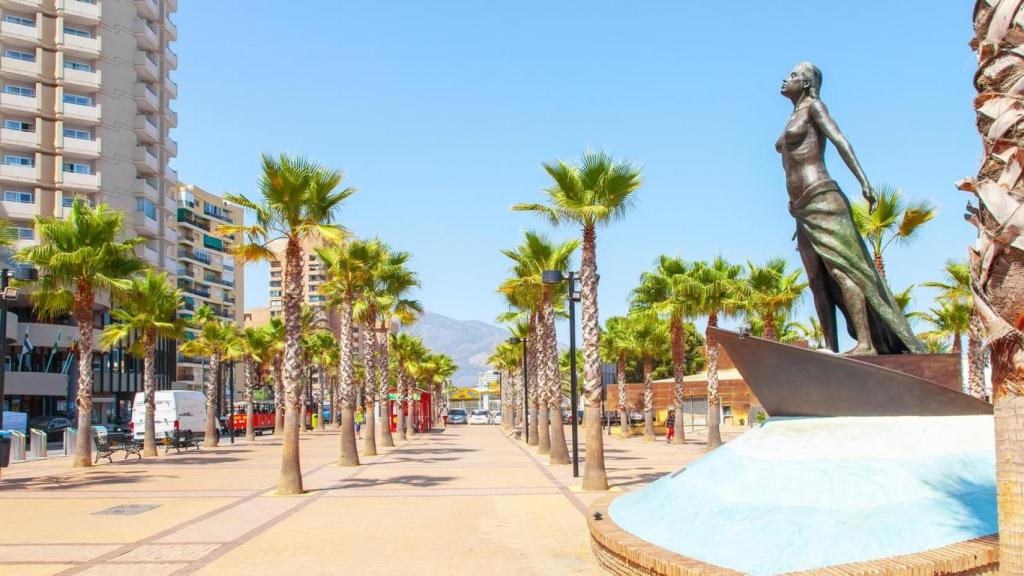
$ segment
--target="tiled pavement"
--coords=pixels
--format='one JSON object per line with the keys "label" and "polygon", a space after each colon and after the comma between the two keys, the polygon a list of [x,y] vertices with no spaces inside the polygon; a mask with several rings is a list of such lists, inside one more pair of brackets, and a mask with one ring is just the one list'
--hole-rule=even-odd
{"label": "tiled pavement", "polygon": [[[335,432],[307,434],[301,440],[306,495],[294,497],[274,496],[281,444],[272,436],[194,453],[104,464],[88,470],[71,470],[65,458],[18,464],[4,470],[0,486],[0,576],[68,575],[143,576],[206,574],[221,576],[294,573],[306,576],[350,573],[440,575],[483,571],[490,574],[602,574],[590,553],[583,511],[600,493],[581,493],[569,466],[550,466],[534,450],[505,437],[496,426],[454,428],[417,437],[377,457],[365,457],[361,467],[337,467],[338,438]],[[610,481],[620,490],[635,489],[701,455],[700,438],[684,447],[607,437],[606,452]],[[101,511],[123,504],[157,505],[136,515],[96,515]]]}

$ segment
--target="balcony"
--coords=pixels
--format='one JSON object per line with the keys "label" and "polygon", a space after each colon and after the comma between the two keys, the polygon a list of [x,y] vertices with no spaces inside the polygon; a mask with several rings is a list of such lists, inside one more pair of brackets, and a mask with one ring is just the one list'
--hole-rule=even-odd
{"label": "balcony", "polygon": [[165,30],[169,38],[169,41],[176,41],[178,37],[178,29],[175,23],[171,21],[169,17],[165,17],[164,22]]}
{"label": "balcony", "polygon": [[137,211],[133,213],[133,226],[136,232],[140,235],[152,237],[155,237],[159,235],[160,226],[157,221],[148,217],[144,212]]}
{"label": "balcony", "polygon": [[34,44],[40,42],[42,37],[39,26],[30,26],[13,22],[4,21],[0,23],[0,33],[5,37],[5,41],[11,40]]}
{"label": "balcony", "polygon": [[148,22],[142,18],[136,18],[134,21],[133,32],[138,44],[139,48],[149,50],[157,50],[160,45],[159,35],[155,28],[150,26]]}
{"label": "balcony", "polygon": [[159,95],[155,92],[148,89],[145,83],[137,82],[135,84],[133,94],[137,105],[140,111],[154,113],[160,111],[160,102]]}
{"label": "balcony", "polygon": [[160,172],[159,159],[143,146],[136,146],[133,159],[136,166],[140,173],[147,174],[157,174]]}
{"label": "balcony", "polygon": [[158,189],[152,186],[143,178],[136,178],[133,190],[136,196],[145,196],[155,203],[158,201],[160,193]]}
{"label": "balcony", "polygon": [[0,60],[0,69],[5,74],[17,75],[31,78],[33,81],[39,77],[41,73],[41,64],[38,58],[34,61],[30,61],[18,59],[7,56],[3,56]]}
{"label": "balcony", "polygon": [[208,266],[211,264],[211,259],[210,254],[200,250],[184,248],[179,246],[177,254],[179,259],[190,259],[192,260]]}
{"label": "balcony", "polygon": [[90,23],[95,23],[99,22],[101,14],[101,3],[99,0],[95,3],[84,2],[77,0],[56,0],[56,7],[58,12],[62,12],[66,20],[78,21],[82,21]]}
{"label": "balcony", "polygon": [[194,285],[186,280],[178,279],[178,288],[187,293],[194,294],[207,299],[211,298],[211,293],[209,289],[200,285]]}
{"label": "balcony", "polygon": [[42,0],[3,0],[0,4],[10,5],[21,8],[25,8],[31,10],[40,8],[42,4]]}
{"label": "balcony", "polygon": [[3,128],[0,131],[0,145],[6,148],[25,150],[35,150],[39,148],[41,144],[41,137],[39,133],[35,131],[25,131]]}
{"label": "balcony", "polygon": [[88,71],[65,67],[61,67],[58,72],[58,81],[62,81],[65,85],[71,85],[86,88],[92,90],[99,90],[101,82],[101,72],[97,70]]}
{"label": "balcony", "polygon": [[83,122],[91,125],[100,123],[101,117],[101,106],[98,104],[94,106],[88,106],[64,102],[60,102],[60,114],[62,114],[64,120],[71,120],[79,122]]}
{"label": "balcony", "polygon": [[40,178],[39,166],[27,166],[0,164],[0,179],[31,183],[35,184]]}
{"label": "balcony", "polygon": [[98,191],[101,183],[101,176],[99,173],[87,174],[64,171],[58,167],[57,178],[57,184],[66,188],[79,189],[93,192]]}
{"label": "balcony", "polygon": [[177,203],[175,199],[171,196],[164,195],[163,200],[163,206],[165,210],[172,214],[176,214],[177,208]]}
{"label": "balcony", "polygon": [[2,202],[2,211],[5,218],[17,220],[30,220],[36,216],[40,215],[40,209],[38,201],[38,191],[35,203],[10,202],[6,201]]}
{"label": "balcony", "polygon": [[168,71],[172,70],[176,70],[178,65],[178,57],[176,53],[168,47],[164,48],[164,56],[167,66]]}
{"label": "balcony", "polygon": [[169,255],[165,255],[163,260],[164,264],[164,269],[170,271],[175,270],[177,264],[175,260]]}
{"label": "balcony", "polygon": [[135,133],[142,142],[149,143],[157,143],[160,137],[159,128],[144,115],[139,114],[135,116],[133,125]]}
{"label": "balcony", "polygon": [[164,108],[164,114],[166,121],[166,126],[169,128],[176,128],[178,124],[178,115],[175,111],[168,107]]}
{"label": "balcony", "polygon": [[59,154],[62,151],[64,155],[76,157],[95,158],[99,158],[101,151],[101,138],[89,139],[74,138],[59,134],[57,138],[57,146]]}
{"label": "balcony", "polygon": [[178,7],[178,0],[165,0],[164,3],[165,9],[167,13],[173,13],[177,11]]}
{"label": "balcony", "polygon": [[195,216],[194,214],[187,209],[183,208],[177,208],[177,221],[180,223],[185,223],[205,231],[210,231],[210,224],[209,220]]}
{"label": "balcony", "polygon": [[97,37],[89,38],[84,37],[73,34],[68,34],[61,30],[58,33],[58,45],[62,47],[65,53],[88,58],[99,58],[101,50],[101,38]]}
{"label": "balcony", "polygon": [[177,171],[169,167],[169,165],[165,167],[164,174],[169,183],[173,186],[176,186],[178,182],[178,176]]}
{"label": "balcony", "polygon": [[143,244],[136,246],[136,255],[150,263],[153,266],[159,268],[160,264],[160,260],[158,252]]}
{"label": "balcony", "polygon": [[176,141],[172,139],[168,138],[164,140],[164,145],[168,153],[169,157],[176,157],[178,153],[178,146]]}
{"label": "balcony", "polygon": [[179,238],[179,234],[175,227],[171,226],[165,226],[164,229],[164,239],[168,242],[172,244],[176,244]]}
{"label": "balcony", "polygon": [[173,99],[177,98],[178,92],[178,88],[177,83],[170,79],[171,78],[166,78],[163,85],[165,90],[168,94],[168,99]]}
{"label": "balcony", "polygon": [[34,114],[39,114],[39,101],[37,97],[33,97],[4,93],[0,93],[0,109],[6,112],[12,111],[19,112],[26,112]]}
{"label": "balcony", "polygon": [[147,81],[156,82],[160,79],[159,67],[153,58],[146,52],[140,50],[135,52],[134,65],[139,77]]}
{"label": "balcony", "polygon": [[158,4],[156,0],[135,0],[136,8],[139,14],[144,16],[152,20],[158,20],[160,16],[160,12]]}

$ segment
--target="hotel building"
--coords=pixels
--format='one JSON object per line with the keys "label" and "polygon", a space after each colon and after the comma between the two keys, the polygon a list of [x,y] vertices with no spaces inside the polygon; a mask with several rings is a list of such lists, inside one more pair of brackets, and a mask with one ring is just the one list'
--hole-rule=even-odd
{"label": "hotel building", "polygon": [[[65,217],[74,197],[83,197],[92,204],[105,203],[124,214],[126,236],[146,238],[137,253],[155,268],[175,275],[177,240],[177,174],[168,164],[177,154],[177,145],[168,132],[178,124],[176,114],[170,107],[178,88],[169,75],[177,66],[177,56],[170,47],[178,35],[170,16],[177,10],[177,0],[0,0],[0,217],[12,222],[16,249],[35,242],[34,216]],[[8,376],[5,400],[10,409],[45,415],[70,408],[66,399],[74,394],[74,374],[55,373],[47,351],[56,347],[58,367],[78,334],[71,322],[39,322],[23,295],[11,308],[7,341],[15,344],[4,361],[14,371]],[[135,360],[116,350],[94,356],[95,419],[100,423],[123,418],[134,392],[142,389]],[[174,375],[174,342],[166,342],[158,356],[158,386],[170,388]],[[19,350],[28,332],[35,348],[24,362]],[[110,320],[102,305],[97,311],[97,327]]]}

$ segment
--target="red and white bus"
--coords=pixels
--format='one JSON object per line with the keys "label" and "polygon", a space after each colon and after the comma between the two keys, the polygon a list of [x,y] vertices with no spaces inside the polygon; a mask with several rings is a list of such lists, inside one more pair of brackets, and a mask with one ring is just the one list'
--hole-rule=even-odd
{"label": "red and white bus", "polygon": [[[253,427],[256,434],[261,434],[266,431],[273,432],[275,421],[274,406],[273,401],[255,401],[253,404]],[[246,415],[247,407],[245,402],[236,402],[234,406],[234,415],[231,428],[233,433],[237,435],[244,434],[246,430]]]}

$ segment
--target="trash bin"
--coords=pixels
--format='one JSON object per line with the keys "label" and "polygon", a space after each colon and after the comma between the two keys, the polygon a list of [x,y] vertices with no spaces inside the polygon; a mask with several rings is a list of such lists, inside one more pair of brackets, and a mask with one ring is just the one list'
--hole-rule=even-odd
{"label": "trash bin", "polygon": [[0,431],[0,467],[9,467],[11,448],[11,442],[10,433],[6,431]]}

